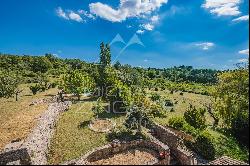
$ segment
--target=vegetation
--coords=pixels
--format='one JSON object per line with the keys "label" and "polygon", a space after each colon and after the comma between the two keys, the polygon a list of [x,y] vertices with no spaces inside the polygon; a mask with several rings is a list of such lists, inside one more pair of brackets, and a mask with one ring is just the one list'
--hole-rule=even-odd
{"label": "vegetation", "polygon": [[[19,96],[21,102],[29,97],[22,95],[22,85],[25,85],[26,95],[32,93],[35,98],[44,95],[57,85],[60,90],[63,89],[65,93],[70,93],[76,95],[77,99],[68,112],[63,113],[62,117],[59,121],[50,151],[50,163],[57,164],[63,161],[75,158],[95,147],[105,144],[110,140],[123,138],[127,140],[135,139],[143,137],[142,130],[143,126],[148,127],[146,124],[153,122],[159,123],[163,125],[167,125],[190,134],[195,138],[195,142],[190,146],[196,151],[201,154],[206,158],[210,160],[218,156],[225,155],[238,159],[246,161],[248,157],[249,137],[249,75],[248,66],[239,68],[234,70],[222,71],[207,69],[195,69],[191,66],[183,66],[161,69],[134,67],[116,62],[114,66],[111,63],[111,50],[108,44],[101,43],[100,48],[100,61],[97,63],[87,63],[78,59],[61,59],[49,54],[42,56],[23,56],[0,54],[0,97],[0,101],[11,100],[10,97]],[[110,134],[96,133],[88,129],[87,125],[92,119],[97,118],[109,118],[115,121],[118,126]],[[80,101],[82,93],[91,93],[98,95],[98,99],[94,98],[90,98]],[[110,113],[105,112],[104,105],[111,109]],[[3,113],[16,119],[16,118],[5,112]],[[10,110],[7,107],[2,109]],[[31,101],[31,97],[26,102]]]}
{"label": "vegetation", "polygon": [[191,105],[190,105],[189,109],[184,113],[184,118],[186,122],[192,126],[197,129],[201,129],[202,130],[206,128],[206,121],[205,114],[206,110],[204,109],[197,109]]}

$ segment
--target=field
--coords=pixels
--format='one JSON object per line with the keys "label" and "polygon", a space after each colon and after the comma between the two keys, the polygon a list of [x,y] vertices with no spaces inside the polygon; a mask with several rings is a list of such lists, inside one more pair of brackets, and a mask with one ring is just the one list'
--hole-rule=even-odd
{"label": "field", "polygon": [[0,151],[7,144],[14,140],[20,140],[27,137],[27,136],[35,125],[36,120],[42,112],[46,110],[47,108],[47,104],[41,104],[30,106],[29,106],[31,102],[37,99],[49,98],[53,95],[55,95],[57,90],[55,89],[51,89],[45,92],[38,93],[38,94],[33,96],[31,92],[28,88],[29,84],[24,84],[19,87],[23,90],[19,97],[19,100],[17,101],[16,102],[14,98],[4,99],[6,98],[0,98],[0,122],[1,126],[0,131],[1,135],[0,136]]}

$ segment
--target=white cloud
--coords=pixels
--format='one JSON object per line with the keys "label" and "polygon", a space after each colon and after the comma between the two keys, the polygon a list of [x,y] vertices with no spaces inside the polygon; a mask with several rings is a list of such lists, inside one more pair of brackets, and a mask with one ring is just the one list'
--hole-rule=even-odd
{"label": "white cloud", "polygon": [[62,18],[69,20],[69,18],[66,13],[65,13],[61,7],[58,7],[56,10],[57,15]]}
{"label": "white cloud", "polygon": [[201,6],[204,8],[210,10],[210,13],[215,14],[219,16],[236,16],[242,13],[239,10],[239,5],[241,2],[241,0],[206,0],[204,4]]}
{"label": "white cloud", "polygon": [[213,47],[215,46],[215,44],[211,42],[204,42],[202,43],[196,43],[195,46],[197,46],[203,49],[204,50],[208,50]]}
{"label": "white cloud", "polygon": [[89,6],[90,10],[91,13],[102,18],[112,22],[120,22],[124,21],[128,18],[132,18],[134,17],[139,18],[143,18],[146,14],[150,14],[154,11],[158,9],[164,4],[168,2],[168,0],[120,0],[119,8],[115,9],[106,4],[105,4],[99,2],[95,3],[91,3]]}
{"label": "white cloud", "polygon": [[154,29],[154,25],[149,23],[145,24],[142,24],[141,27],[148,31],[152,31]]}
{"label": "white cloud", "polygon": [[249,55],[249,49],[244,49],[246,50],[242,50],[238,52],[240,54]]}
{"label": "white cloud", "polygon": [[78,10],[78,12],[81,16],[82,15],[87,18],[92,19],[93,19],[93,20],[97,18],[92,14],[84,10]]}
{"label": "white cloud", "polygon": [[83,22],[83,20],[79,14],[75,13],[72,11],[71,10],[68,16],[70,19],[78,22]]}
{"label": "white cloud", "polygon": [[137,30],[136,33],[138,34],[142,34],[146,31],[139,29],[141,30]]}
{"label": "white cloud", "polygon": [[232,20],[234,22],[247,21],[249,20],[249,15],[244,15],[246,16],[243,16],[236,18]]}
{"label": "white cloud", "polygon": [[160,16],[156,15],[151,17],[151,21],[154,23],[157,23],[159,21],[159,17]]}
{"label": "white cloud", "polygon": [[65,11],[60,7],[59,6],[56,10],[56,12],[58,16],[67,20],[71,20],[79,22],[83,22],[84,21],[79,14],[76,13],[70,10]]}
{"label": "white cloud", "polygon": [[240,63],[244,63],[248,62],[248,59],[239,59],[238,62]]}

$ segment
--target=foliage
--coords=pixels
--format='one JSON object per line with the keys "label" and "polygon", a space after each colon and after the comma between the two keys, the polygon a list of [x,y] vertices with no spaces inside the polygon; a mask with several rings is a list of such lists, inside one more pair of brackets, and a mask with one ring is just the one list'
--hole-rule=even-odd
{"label": "foliage", "polygon": [[95,106],[94,106],[92,110],[97,118],[98,118],[98,115],[105,111],[105,110],[102,104],[102,100],[100,96],[97,100],[97,102]]}
{"label": "foliage", "polygon": [[197,137],[194,144],[194,147],[196,151],[197,152],[202,155],[205,159],[211,160],[215,158],[216,151],[215,148],[213,141],[214,143],[214,139],[210,133],[206,131],[203,131],[205,132],[200,133]]}
{"label": "foliage", "polygon": [[168,122],[168,125],[173,128],[179,130],[180,130],[188,134],[190,134],[194,136],[196,136],[198,133],[198,131],[192,126],[187,123],[183,117],[171,117]]}
{"label": "foliage", "polygon": [[161,96],[159,94],[155,93],[153,93],[150,98],[151,98],[152,101],[156,101],[160,100]]}
{"label": "foliage", "polygon": [[36,95],[38,91],[39,92],[41,90],[41,86],[38,84],[34,84],[36,85],[32,85],[28,88],[32,91],[33,95]]}
{"label": "foliage", "polygon": [[241,67],[233,71],[230,71],[222,73],[218,76],[219,82],[214,93],[215,102],[214,109],[222,120],[224,125],[232,130],[235,135],[240,141],[249,146],[249,72],[248,67]]}
{"label": "foliage", "polygon": [[134,106],[132,106],[126,116],[125,125],[128,128],[132,130],[137,130],[135,131],[141,132],[142,128],[143,125],[145,128],[150,121],[147,115],[142,108]]}
{"label": "foliage", "polygon": [[121,111],[121,112],[125,110],[126,108],[132,104],[132,96],[130,88],[126,85],[119,81],[116,81],[116,82],[112,88],[109,92],[108,97],[110,102],[113,109],[113,111]]}
{"label": "foliage", "polygon": [[173,127],[175,129],[179,130],[183,129],[184,124],[186,123],[184,118],[182,117],[171,117],[168,122],[169,126]]}
{"label": "foliage", "polygon": [[[21,77],[16,73],[4,71],[0,71],[0,98],[2,97],[6,98],[13,97],[14,94],[18,95],[19,92],[18,87],[18,86],[21,82]],[[16,99],[17,101],[17,98]]]}
{"label": "foliage", "polygon": [[184,113],[184,117],[185,121],[195,128],[197,129],[201,129],[202,130],[206,128],[206,121],[205,114],[206,110],[204,109],[200,109],[202,108],[197,109],[191,105],[190,105],[189,109]]}
{"label": "foliage", "polygon": [[75,70],[64,76],[61,85],[67,93],[72,93],[78,96],[78,100],[80,100],[80,94],[86,92],[92,91],[94,88],[94,82],[93,78],[89,77],[86,73],[79,70]]}

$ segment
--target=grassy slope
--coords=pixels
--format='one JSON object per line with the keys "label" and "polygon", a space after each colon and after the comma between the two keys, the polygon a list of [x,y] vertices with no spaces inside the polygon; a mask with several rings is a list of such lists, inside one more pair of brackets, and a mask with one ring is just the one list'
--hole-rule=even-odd
{"label": "grassy slope", "polygon": [[47,109],[47,104],[41,104],[34,106],[29,106],[29,105],[32,101],[36,99],[40,99],[48,97],[51,95],[56,94],[56,89],[51,89],[45,92],[39,93],[37,95],[33,96],[30,91],[27,84],[25,85],[21,85],[20,87],[24,91],[20,94],[19,101],[16,102],[14,98],[5,99],[3,98],[0,99],[0,125],[1,123],[0,132],[0,150],[7,144],[11,141],[17,139],[22,139],[26,138],[34,126],[36,121],[36,117],[37,119],[41,113]]}
{"label": "grassy slope", "polygon": [[[94,105],[95,101],[90,101],[88,100],[83,102],[74,104],[71,106],[70,110],[62,114],[57,125],[55,135],[54,135],[49,153],[49,162],[52,164],[57,164],[73,159],[77,158],[83,155],[94,148],[108,143],[106,139],[106,133],[98,133],[93,131],[88,128],[89,120],[94,119],[94,115],[91,110],[93,105]],[[115,117],[111,114],[105,113],[98,117],[103,118],[112,118],[112,120],[116,122],[117,125],[121,124],[123,118]]]}
{"label": "grassy slope", "polygon": [[[73,104],[69,111],[62,114],[57,124],[56,131],[54,137],[52,141],[52,145],[49,154],[49,162],[52,164],[58,164],[68,160],[74,159],[79,157],[96,147],[103,145],[108,143],[103,133],[97,133],[90,130],[87,126],[89,121],[94,118],[91,109],[95,102],[96,101],[87,100],[78,104]],[[156,92],[169,97],[172,100],[176,99],[179,103],[175,105],[175,113],[168,112],[166,118],[155,118],[155,121],[163,125],[167,124],[169,118],[176,115],[183,115],[190,102],[191,103],[199,108],[203,105],[200,103],[207,103],[211,101],[208,96],[193,94],[186,93],[182,96],[177,93],[171,94],[167,91],[164,92]],[[216,138],[215,141],[217,153],[219,155],[227,155],[240,160],[246,160],[248,153],[247,151],[240,147],[236,140],[221,133],[217,131],[210,130],[210,133]],[[116,117],[112,114],[106,113],[99,117],[110,118],[115,120],[118,125],[122,123],[124,117]],[[208,123],[212,123],[212,118],[207,114]]]}
{"label": "grassy slope", "polygon": [[[168,91],[162,91],[158,92],[155,92],[153,93],[158,93],[162,96],[166,96],[173,101],[179,101],[177,102],[179,103],[174,105],[175,112],[169,112],[169,111],[166,113],[167,117],[165,118],[155,118],[154,120],[159,123],[163,125],[167,125],[169,118],[173,117],[174,116],[183,116],[184,112],[188,108],[189,104],[190,103],[197,107],[202,107],[202,104],[205,104],[211,102],[209,96],[199,95],[200,94],[185,93],[182,97],[179,92],[170,95]],[[239,160],[248,161],[249,153],[247,149],[243,147],[241,147],[234,137],[231,136],[223,133],[224,132],[212,130],[209,126],[209,131],[213,136],[215,139],[215,144],[217,156],[227,155],[228,156]],[[207,114],[206,115],[207,123],[212,126],[213,119]]]}

